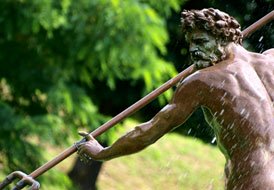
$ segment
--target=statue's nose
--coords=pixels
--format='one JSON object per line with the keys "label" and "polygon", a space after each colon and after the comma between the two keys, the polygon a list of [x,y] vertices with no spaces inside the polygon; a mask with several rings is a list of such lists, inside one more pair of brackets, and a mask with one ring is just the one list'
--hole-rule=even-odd
{"label": "statue's nose", "polygon": [[189,52],[191,53],[199,50],[196,44],[194,43],[190,43],[189,46]]}

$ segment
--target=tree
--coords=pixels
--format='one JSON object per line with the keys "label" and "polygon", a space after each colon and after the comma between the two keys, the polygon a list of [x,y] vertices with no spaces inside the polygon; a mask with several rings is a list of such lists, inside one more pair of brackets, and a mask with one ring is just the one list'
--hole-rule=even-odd
{"label": "tree", "polygon": [[[45,161],[45,151],[49,144],[53,146],[60,146],[70,143],[70,137],[76,137],[79,128],[91,131],[107,120],[112,111],[101,109],[102,104],[109,104],[99,97],[104,97],[105,89],[97,91],[99,83],[114,93],[118,84],[125,83],[133,89],[136,98],[157,87],[176,73],[174,66],[162,57],[168,52],[165,46],[168,40],[165,19],[171,14],[171,10],[179,11],[182,0],[161,1],[153,0],[148,1],[136,0],[81,0],[77,1],[67,0],[56,1],[52,0],[31,1],[27,0],[3,0],[0,6],[0,50],[0,116],[2,123],[0,130],[0,161],[5,167],[6,172],[19,169],[26,171],[33,170]],[[107,99],[111,102],[122,102],[117,98]],[[160,99],[163,101],[170,96],[170,92]],[[132,103],[133,99],[127,99],[124,105]],[[104,135],[101,140],[107,142],[108,136]],[[72,184],[67,182],[66,189]]]}

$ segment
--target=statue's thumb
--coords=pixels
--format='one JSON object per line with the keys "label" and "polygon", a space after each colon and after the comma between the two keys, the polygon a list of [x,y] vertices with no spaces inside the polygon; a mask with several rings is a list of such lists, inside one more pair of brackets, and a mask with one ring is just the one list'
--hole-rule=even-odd
{"label": "statue's thumb", "polygon": [[79,131],[78,134],[83,137],[86,138],[87,141],[95,139],[90,135],[90,134],[84,131]]}

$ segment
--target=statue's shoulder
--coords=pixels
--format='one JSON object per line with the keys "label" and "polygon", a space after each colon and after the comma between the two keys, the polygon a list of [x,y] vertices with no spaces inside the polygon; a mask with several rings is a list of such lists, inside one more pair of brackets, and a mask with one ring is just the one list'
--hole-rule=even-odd
{"label": "statue's shoulder", "polygon": [[199,70],[197,71],[196,71],[190,75],[185,78],[182,78],[177,85],[177,88],[186,87],[193,88],[197,82],[202,81],[203,77],[202,75],[203,75],[201,71]]}
{"label": "statue's shoulder", "polygon": [[216,78],[219,74],[219,73],[223,73],[218,71],[220,69],[215,69],[209,68],[211,69],[206,68],[204,69],[202,69],[195,72],[186,78],[180,81],[177,87],[186,86],[190,87],[191,88],[195,88],[200,85],[207,85],[204,83],[208,83],[208,81],[209,81]]}
{"label": "statue's shoulder", "polygon": [[266,68],[268,70],[272,70],[273,72],[274,66],[274,48],[270,48],[272,49],[269,49],[265,51],[261,54],[261,59],[258,59],[259,62],[260,60],[260,64],[255,64],[253,65],[257,68]]}
{"label": "statue's shoulder", "polygon": [[263,52],[262,54],[265,55],[274,56],[274,48],[270,48],[272,49],[269,49]]}

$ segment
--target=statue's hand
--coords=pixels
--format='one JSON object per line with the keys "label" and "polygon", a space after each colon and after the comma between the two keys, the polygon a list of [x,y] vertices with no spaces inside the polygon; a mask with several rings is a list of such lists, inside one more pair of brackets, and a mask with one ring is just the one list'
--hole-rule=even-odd
{"label": "statue's hand", "polygon": [[88,133],[86,132],[80,132],[78,133],[86,139],[86,142],[83,142],[77,145],[78,153],[80,157],[80,159],[84,161],[84,162],[88,162],[91,160],[99,160],[100,158],[100,153],[104,148],[101,144]]}

